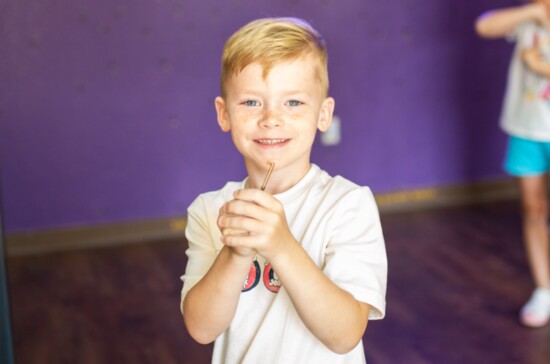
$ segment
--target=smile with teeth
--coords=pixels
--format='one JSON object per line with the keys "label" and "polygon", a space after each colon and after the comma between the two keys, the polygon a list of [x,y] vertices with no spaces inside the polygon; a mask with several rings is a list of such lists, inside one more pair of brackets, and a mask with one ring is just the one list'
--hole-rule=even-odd
{"label": "smile with teeth", "polygon": [[257,139],[256,142],[260,144],[267,145],[274,145],[284,143],[288,141],[290,139]]}

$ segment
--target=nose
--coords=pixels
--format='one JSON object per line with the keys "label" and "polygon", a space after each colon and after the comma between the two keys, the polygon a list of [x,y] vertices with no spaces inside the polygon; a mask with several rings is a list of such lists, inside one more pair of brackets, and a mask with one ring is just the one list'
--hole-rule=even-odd
{"label": "nose", "polygon": [[282,123],[282,118],[280,114],[274,110],[267,110],[262,116],[260,120],[259,125],[263,127],[270,128],[279,127]]}

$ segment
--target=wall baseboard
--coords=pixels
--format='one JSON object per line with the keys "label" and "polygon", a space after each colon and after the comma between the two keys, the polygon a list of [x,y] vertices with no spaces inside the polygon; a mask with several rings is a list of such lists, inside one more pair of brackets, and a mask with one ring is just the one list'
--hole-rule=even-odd
{"label": "wall baseboard", "polygon": [[476,182],[465,184],[453,185],[413,190],[374,195],[381,213],[405,212],[423,209],[436,208],[487,203],[499,201],[514,200],[519,199],[519,193],[516,182],[513,178],[502,179]]}
{"label": "wall baseboard", "polygon": [[166,219],[159,219],[79,227],[11,234],[6,237],[6,248],[8,256],[14,256],[34,254],[108,246],[112,246],[181,237],[183,238],[186,222],[186,218],[168,218]]}
{"label": "wall baseboard", "polygon": [[[187,219],[183,217],[173,218],[149,220],[110,224],[11,234],[7,236],[6,242],[7,256],[14,256],[47,253],[70,250],[112,246],[183,237]],[[513,178],[465,184],[395,192],[375,195],[376,200],[381,214],[405,212],[433,208],[438,208],[518,199],[518,193],[516,185]]]}

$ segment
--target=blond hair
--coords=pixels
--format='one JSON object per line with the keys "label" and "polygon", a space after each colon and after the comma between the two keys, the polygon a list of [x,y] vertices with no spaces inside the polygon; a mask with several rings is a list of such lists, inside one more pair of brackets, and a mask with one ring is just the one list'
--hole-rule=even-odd
{"label": "blond hair", "polygon": [[297,18],[266,18],[252,21],[241,28],[231,36],[225,44],[222,57],[221,86],[222,97],[226,98],[226,87],[230,78],[241,71],[250,64],[256,62],[260,63],[263,68],[263,78],[267,76],[272,67],[279,62],[293,60],[310,53],[318,59],[317,76],[324,90],[324,95],[328,95],[328,81],[327,54],[325,42],[321,35],[307,21]]}

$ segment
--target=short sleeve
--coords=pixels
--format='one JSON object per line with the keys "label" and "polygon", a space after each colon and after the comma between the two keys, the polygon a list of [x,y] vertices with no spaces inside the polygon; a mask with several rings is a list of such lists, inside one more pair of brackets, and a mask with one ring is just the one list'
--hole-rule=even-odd
{"label": "short sleeve", "polygon": [[186,294],[207,272],[215,260],[217,253],[210,228],[206,206],[203,198],[200,195],[188,208],[187,224],[185,234],[188,244],[188,249],[185,251],[188,258],[185,274],[180,278],[183,282],[183,287],[181,293],[181,299],[182,305]]}
{"label": "short sleeve", "polygon": [[387,280],[387,259],[384,239],[377,207],[371,191],[366,187],[360,187],[344,195],[335,206],[331,213],[329,241],[327,245],[324,272],[334,283],[351,294],[358,300],[371,305],[369,319],[382,319],[385,315],[385,299]]}
{"label": "short sleeve", "polygon": [[505,39],[510,42],[518,42],[524,44],[524,46],[532,47],[533,45],[531,39],[526,39],[525,37],[531,38],[534,32],[535,26],[532,22],[528,22],[519,25],[513,29],[510,33],[505,36]]}

